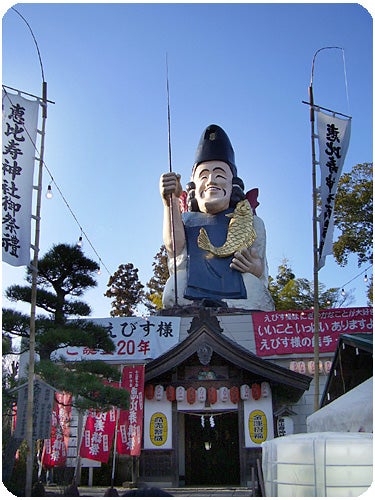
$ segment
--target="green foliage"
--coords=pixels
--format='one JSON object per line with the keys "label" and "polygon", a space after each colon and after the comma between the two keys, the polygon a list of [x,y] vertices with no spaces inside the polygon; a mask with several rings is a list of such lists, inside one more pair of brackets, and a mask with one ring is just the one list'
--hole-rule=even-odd
{"label": "green foliage", "polygon": [[114,352],[115,346],[107,332],[102,326],[94,324],[91,322],[83,319],[70,321],[64,325],[56,325],[50,320],[46,319],[44,321],[39,319],[37,328],[38,332],[36,339],[36,348],[42,359],[49,359],[52,352],[58,347],[65,347],[73,345],[77,347],[86,347],[94,349],[101,349],[107,352]]}
{"label": "green foliage", "polygon": [[[335,202],[334,220],[335,226],[341,233],[333,245],[333,255],[339,265],[343,266],[347,265],[349,256],[352,254],[357,256],[358,264],[359,267],[364,264],[372,264],[373,260],[373,163],[364,163],[354,166],[351,172],[342,175],[339,181]],[[368,283],[367,295],[369,304],[373,303],[372,276]]]}
{"label": "green foliage", "polygon": [[[88,288],[95,287],[97,283],[94,278],[94,273],[98,271],[99,267],[97,263],[85,257],[81,249],[73,245],[60,244],[54,246],[38,261],[37,292],[36,305],[49,313],[53,314],[55,323],[65,323],[67,316],[88,316],[91,312],[91,308],[84,302],[70,299],[70,297],[80,297]],[[12,301],[18,301],[31,302],[31,286],[25,286],[13,285],[6,290],[6,297]],[[32,278],[32,271],[30,266],[27,270],[26,281],[31,284]]]}
{"label": "green foliage", "polygon": [[334,222],[336,228],[340,230],[341,234],[333,246],[333,250],[334,256],[339,265],[344,266],[347,264],[349,254],[356,254],[358,259],[358,265],[366,263],[372,263],[373,259],[373,182],[372,163],[365,163],[354,166],[351,172],[342,175],[339,181],[337,194],[335,200]]}
{"label": "green foliage", "polygon": [[[276,310],[304,310],[311,309],[314,305],[314,296],[313,283],[304,278],[296,278],[291,268],[287,259],[283,259],[282,263],[278,268],[278,274],[275,280],[271,277],[269,279],[269,290],[274,301]],[[323,309],[337,307],[342,307],[345,303],[348,304],[353,297],[348,292],[344,298],[336,287],[326,290],[324,285],[319,282],[319,307]]]}
{"label": "green foliage", "polygon": [[144,287],[141,283],[138,277],[138,269],[134,267],[132,263],[121,264],[116,272],[111,276],[107,285],[108,289],[104,295],[107,297],[115,299],[111,302],[112,308],[110,314],[112,317],[135,316],[136,307],[143,302],[144,296]]}
{"label": "green foliage", "polygon": [[145,304],[151,314],[162,309],[162,297],[165,285],[169,277],[169,276],[166,247],[162,245],[158,253],[154,256],[153,269],[154,274],[147,284],[149,290],[145,296],[146,300]]}
{"label": "green foliage", "polygon": [[3,335],[13,335],[28,338],[29,336],[30,319],[29,316],[14,310],[6,308],[2,308],[2,329]]}
{"label": "green foliage", "polygon": [[88,361],[70,362],[63,365],[46,360],[42,360],[37,364],[36,371],[54,387],[62,391],[66,391],[72,394],[76,399],[81,409],[99,408],[102,410],[107,410],[112,406],[116,406],[124,409],[128,408],[129,398],[129,394],[127,390],[114,387],[108,384],[114,382],[118,382],[121,375],[118,368],[101,361]]}
{"label": "green foliage", "polygon": [[[39,273],[37,281],[37,305],[45,310],[48,315],[37,315],[35,323],[35,349],[41,360],[36,366],[36,370],[47,382],[58,390],[66,390],[76,396],[76,405],[85,408],[90,407],[99,409],[120,403],[122,407],[127,405],[127,392],[113,387],[102,386],[105,380],[118,380],[119,374],[117,370],[99,361],[73,363],[62,360],[53,362],[50,358],[53,351],[67,346],[86,347],[107,352],[114,352],[115,346],[108,333],[107,329],[86,319],[70,319],[69,316],[84,315],[90,313],[90,307],[83,301],[72,300],[71,297],[81,297],[86,289],[97,285],[93,274],[100,268],[95,262],[85,257],[78,247],[62,244],[56,245],[39,260]],[[3,336],[15,335],[23,339],[23,345],[26,350],[29,338],[30,317],[10,309],[3,309]],[[6,294],[11,300],[31,302],[31,287],[14,285],[6,289]],[[26,279],[31,283],[31,272],[29,268]]]}
{"label": "green foliage", "polygon": [[[88,288],[95,287],[97,283],[92,274],[99,270],[99,265],[94,261],[84,256],[82,250],[76,245],[59,244],[53,246],[38,263],[38,274],[37,283],[39,290],[45,286],[48,288],[52,287],[57,295],[61,293],[65,295],[81,296]],[[31,270],[29,267],[28,272],[28,280],[30,283],[31,277]]]}

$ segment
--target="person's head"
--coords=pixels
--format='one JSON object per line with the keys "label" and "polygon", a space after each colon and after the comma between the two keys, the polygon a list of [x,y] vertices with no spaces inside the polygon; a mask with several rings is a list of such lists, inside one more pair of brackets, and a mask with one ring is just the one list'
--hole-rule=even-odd
{"label": "person's head", "polygon": [[237,177],[234,152],[228,136],[222,128],[216,125],[211,125],[206,128],[201,137],[197,149],[192,172],[191,182],[187,185],[188,199],[188,206],[190,211],[198,211],[215,214],[235,205],[245,197],[243,190],[244,186],[242,180]]}

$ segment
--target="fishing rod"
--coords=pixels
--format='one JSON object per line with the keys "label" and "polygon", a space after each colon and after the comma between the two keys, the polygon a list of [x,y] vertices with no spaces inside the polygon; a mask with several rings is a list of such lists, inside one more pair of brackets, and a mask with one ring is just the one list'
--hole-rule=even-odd
{"label": "fishing rod", "polygon": [[[170,211],[171,231],[172,244],[173,254],[174,276],[174,286],[175,302],[175,306],[178,306],[177,278],[177,260],[176,251],[175,228],[174,222],[173,203],[173,195],[171,192],[169,207]],[[168,65],[168,54],[166,54],[166,80],[167,102],[168,136],[168,152],[169,172],[172,173],[172,162],[171,139],[171,131],[170,108],[169,78]]]}

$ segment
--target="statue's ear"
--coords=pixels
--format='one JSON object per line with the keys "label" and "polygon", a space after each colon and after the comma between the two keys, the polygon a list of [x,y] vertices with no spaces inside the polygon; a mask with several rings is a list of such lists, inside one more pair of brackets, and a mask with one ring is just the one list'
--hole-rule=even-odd
{"label": "statue's ear", "polygon": [[243,200],[245,199],[244,186],[243,180],[236,176],[235,175],[232,179],[232,191],[230,201],[230,205],[228,205],[232,208],[235,208],[238,202]]}
{"label": "statue's ear", "polygon": [[186,186],[187,196],[187,200],[188,210],[191,212],[198,212],[199,210],[198,203],[195,197],[195,187],[196,187],[194,182],[189,182]]}

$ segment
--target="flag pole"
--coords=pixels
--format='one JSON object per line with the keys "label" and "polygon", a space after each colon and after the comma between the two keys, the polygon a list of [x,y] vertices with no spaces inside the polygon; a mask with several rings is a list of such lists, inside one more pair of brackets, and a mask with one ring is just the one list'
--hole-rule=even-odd
{"label": "flag pole", "polygon": [[25,496],[31,496],[32,486],[33,464],[34,455],[33,450],[33,417],[34,395],[34,386],[33,388],[35,365],[35,324],[36,308],[37,286],[38,264],[40,233],[40,225],[41,203],[44,149],[45,137],[45,130],[47,114],[47,83],[43,80],[42,99],[42,118],[41,139],[37,191],[37,198],[35,220],[35,236],[33,249],[34,251],[32,265],[31,309],[30,318],[29,351],[28,390],[26,432],[27,452],[26,461],[26,471]]}
{"label": "flag pole", "polygon": [[44,160],[45,129],[47,114],[47,83],[45,79],[43,64],[38,44],[32,29],[26,18],[14,7],[10,8],[24,21],[30,32],[36,48],[40,65],[42,81],[42,118],[41,139],[37,191],[37,198],[35,220],[35,236],[33,250],[34,250],[33,259],[31,266],[32,274],[31,300],[30,321],[29,346],[28,390],[28,395],[26,419],[26,440],[27,446],[26,463],[25,496],[31,496],[32,486],[33,464],[34,455],[33,450],[33,419],[34,389],[33,384],[34,380],[35,362],[35,324],[36,306],[37,286],[38,264],[40,233],[40,217],[41,209],[42,179]]}
{"label": "flag pole", "polygon": [[317,215],[317,197],[316,172],[316,168],[315,133],[315,121],[314,108],[313,87],[312,83],[313,79],[312,76],[309,88],[310,110],[311,136],[312,164],[312,188],[313,210],[313,292],[314,324],[314,411],[319,410],[319,324],[319,272],[318,245],[317,226],[318,222]]}
{"label": "flag pole", "polygon": [[323,50],[330,49],[337,49],[344,50],[340,47],[334,46],[329,46],[318,49],[315,53],[312,60],[311,77],[309,88],[310,120],[311,126],[311,140],[312,162],[312,184],[313,212],[313,291],[314,297],[313,301],[314,313],[314,411],[319,410],[319,398],[320,394],[319,381],[319,296],[319,259],[318,236],[318,217],[317,213],[318,203],[318,192],[316,176],[316,165],[319,163],[316,161],[315,140],[315,109],[313,91],[314,65],[317,54]]}

